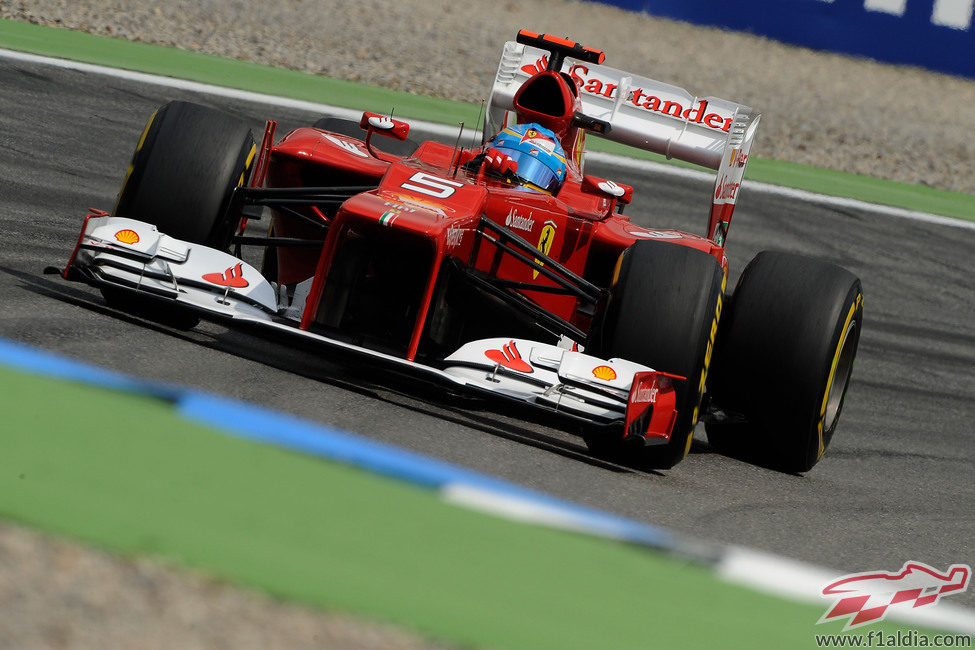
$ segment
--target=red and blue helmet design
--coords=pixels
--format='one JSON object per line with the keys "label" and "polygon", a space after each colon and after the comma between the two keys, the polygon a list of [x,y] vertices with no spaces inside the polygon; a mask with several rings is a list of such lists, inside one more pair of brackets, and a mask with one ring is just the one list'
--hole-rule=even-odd
{"label": "red and blue helmet design", "polygon": [[565,153],[554,132],[534,123],[510,125],[501,130],[490,142],[490,146],[511,157],[517,164],[516,176],[522,185],[554,195],[557,194],[566,177],[567,170]]}

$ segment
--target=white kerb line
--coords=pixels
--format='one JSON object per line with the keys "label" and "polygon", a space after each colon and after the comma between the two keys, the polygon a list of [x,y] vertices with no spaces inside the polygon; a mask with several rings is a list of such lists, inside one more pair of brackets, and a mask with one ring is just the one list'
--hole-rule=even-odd
{"label": "white kerb line", "polygon": [[[173,88],[272,106],[277,106],[318,113],[326,113],[340,118],[358,120],[363,111],[314,102],[230,88],[204,83],[20,52],[0,48],[0,58],[26,62],[124,79],[141,83]],[[975,231],[975,222],[889,206],[753,181],[746,179],[743,185],[744,191],[760,193],[837,207]],[[630,169],[677,177],[713,180],[712,173],[600,152],[586,152],[587,159]],[[418,130],[440,136],[453,136],[457,132],[454,126],[411,119],[410,124]]]}

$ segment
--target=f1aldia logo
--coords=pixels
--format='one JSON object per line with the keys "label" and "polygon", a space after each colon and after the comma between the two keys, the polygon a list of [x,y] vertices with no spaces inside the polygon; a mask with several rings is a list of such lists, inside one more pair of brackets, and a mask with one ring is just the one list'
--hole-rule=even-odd
{"label": "f1aldia logo", "polygon": [[907,609],[933,605],[943,596],[960,594],[967,589],[971,575],[971,566],[959,564],[952,565],[943,573],[924,563],[906,562],[899,572],[873,571],[846,575],[822,588],[821,597],[834,600],[817,624],[846,619],[844,631],[884,620],[891,608]]}

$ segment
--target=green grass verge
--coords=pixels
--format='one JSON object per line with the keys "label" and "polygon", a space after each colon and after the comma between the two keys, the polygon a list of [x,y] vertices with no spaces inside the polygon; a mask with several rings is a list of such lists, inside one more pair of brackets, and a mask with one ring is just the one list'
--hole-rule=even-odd
{"label": "green grass verge", "polygon": [[444,123],[476,123],[480,108],[466,103],[423,96],[281,68],[180,49],[7,20],[0,20],[0,47],[26,52],[239,89],[362,110],[387,111],[394,107],[397,115]]}
{"label": "green grass verge", "polygon": [[[36,376],[0,367],[0,516],[122,553],[155,555],[287,599],[403,625],[427,636],[465,646],[507,648],[754,647],[757,633],[766,647],[810,647],[815,633],[838,631],[839,625],[816,626],[822,608],[784,601],[719,581],[704,567],[680,563],[661,554],[615,542],[498,519],[444,503],[434,493],[347,467],[227,436],[180,418],[168,404],[154,399]],[[902,628],[886,624],[879,628],[889,633]]]}
{"label": "green grass verge", "polygon": [[[480,107],[464,103],[422,96],[305,73],[183,50],[0,19],[0,46],[6,48],[270,94],[364,110],[386,111],[394,107],[398,115],[444,123],[476,123]],[[748,179],[826,194],[971,220],[975,220],[975,196],[761,158],[753,158],[748,171]],[[592,138],[592,150],[634,155],[635,150]],[[636,157],[663,159],[645,154]]]}

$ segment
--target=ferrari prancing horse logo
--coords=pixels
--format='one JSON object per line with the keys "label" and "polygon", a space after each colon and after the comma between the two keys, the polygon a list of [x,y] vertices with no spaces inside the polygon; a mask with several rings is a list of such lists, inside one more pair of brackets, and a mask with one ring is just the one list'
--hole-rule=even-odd
{"label": "ferrari prancing horse logo", "polygon": [[[547,256],[549,255],[554,241],[557,225],[554,221],[549,220],[544,223],[537,246],[537,250]],[[533,280],[539,276],[539,270],[534,268],[532,276]],[[544,264],[536,258],[535,261],[539,264]]]}

